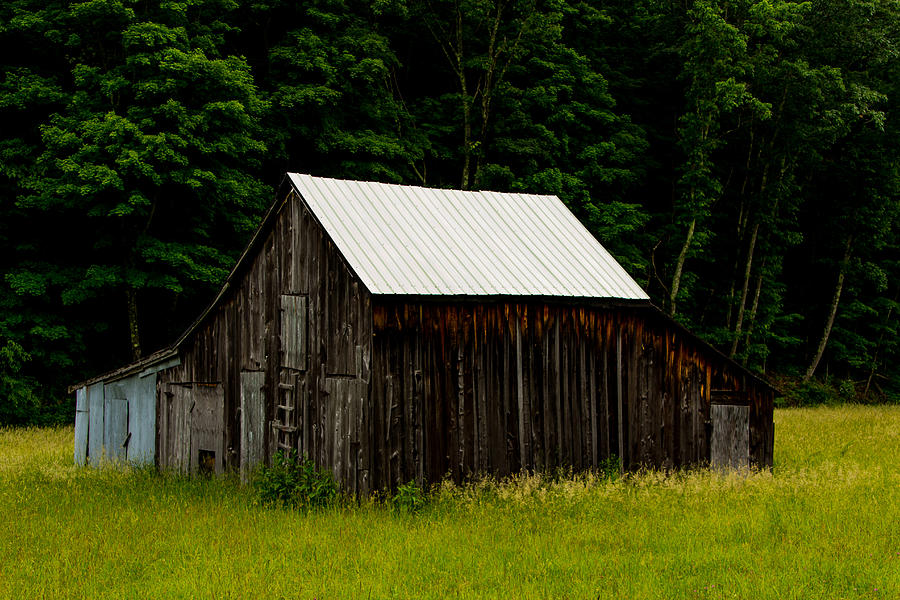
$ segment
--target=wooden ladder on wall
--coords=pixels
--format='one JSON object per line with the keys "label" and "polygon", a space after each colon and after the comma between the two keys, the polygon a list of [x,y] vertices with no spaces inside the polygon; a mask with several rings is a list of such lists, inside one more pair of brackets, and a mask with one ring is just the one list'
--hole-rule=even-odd
{"label": "wooden ladder on wall", "polygon": [[297,439],[298,433],[296,395],[296,383],[278,383],[278,398],[279,402],[276,406],[275,418],[272,422],[272,426],[275,437],[275,449],[289,451],[298,449]]}

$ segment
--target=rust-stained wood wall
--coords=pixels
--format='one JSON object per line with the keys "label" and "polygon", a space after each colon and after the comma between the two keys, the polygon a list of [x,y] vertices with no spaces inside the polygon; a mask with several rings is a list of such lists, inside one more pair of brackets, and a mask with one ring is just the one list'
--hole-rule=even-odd
{"label": "rust-stained wood wall", "polygon": [[[294,448],[332,470],[346,492],[363,494],[409,481],[434,482],[448,476],[458,481],[481,472],[501,476],[524,469],[595,468],[611,455],[621,456],[627,469],[648,466],[670,468],[707,462],[710,457],[710,408],[713,396],[750,406],[750,458],[756,465],[772,464],[772,390],[648,306],[627,306],[547,299],[371,297],[301,199],[290,193],[232,278],[222,298],[179,347],[180,365],[158,373],[157,463],[187,471],[197,469],[198,456],[183,457],[184,448],[216,452],[216,469],[240,470],[246,475],[256,461],[268,461],[279,448]],[[185,434],[183,389],[217,389],[222,402],[222,438],[202,442],[215,448],[197,448],[176,438]]]}
{"label": "rust-stained wood wall", "polygon": [[568,466],[579,469],[597,468],[611,455],[621,456],[627,468],[652,467],[673,468],[709,461],[710,391],[723,389],[751,406],[751,457],[756,465],[772,465],[772,389],[737,368],[650,308],[588,306],[557,302],[397,302],[374,300],[374,342],[371,386],[373,485],[383,489],[411,479],[431,483],[448,475],[457,481],[480,472],[502,476],[522,469],[537,470]]}

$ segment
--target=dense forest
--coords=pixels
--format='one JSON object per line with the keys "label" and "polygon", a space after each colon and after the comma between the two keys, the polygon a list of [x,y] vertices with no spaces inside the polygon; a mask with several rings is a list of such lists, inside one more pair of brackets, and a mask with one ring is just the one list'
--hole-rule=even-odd
{"label": "dense forest", "polygon": [[648,291],[657,305],[740,362],[780,383],[792,398],[900,402],[900,260],[897,218],[900,207],[900,2],[893,0],[263,0],[242,3],[228,0],[6,0],[0,11],[0,424],[73,418],[66,385],[170,344],[210,300],[252,233],[287,170],[330,176],[444,187],[557,194]]}

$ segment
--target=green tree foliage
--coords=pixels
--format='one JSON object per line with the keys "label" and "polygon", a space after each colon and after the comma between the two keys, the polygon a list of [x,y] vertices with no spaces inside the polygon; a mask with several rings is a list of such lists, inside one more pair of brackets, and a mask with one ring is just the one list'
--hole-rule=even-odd
{"label": "green tree foliage", "polygon": [[225,275],[286,170],[424,185],[556,193],[648,290],[655,302],[748,367],[770,374],[840,380],[850,396],[898,398],[898,210],[900,194],[900,56],[900,8],[895,0],[616,0],[600,4],[573,0],[263,0],[254,3],[208,0],[138,2],[134,0],[12,0],[0,6],[0,408],[3,422],[24,422],[60,403],[64,385],[168,343],[195,315]]}
{"label": "green tree foliage", "polygon": [[253,175],[265,148],[259,136],[258,119],[264,108],[245,60],[223,51],[230,28],[220,17],[234,7],[224,2],[200,0],[181,3],[144,3],[98,0],[74,4],[12,6],[4,41],[7,48],[24,38],[44,50],[37,56],[4,54],[20,64],[6,68],[1,105],[13,121],[28,115],[17,137],[4,140],[11,165],[4,174],[8,194],[4,200],[25,235],[10,235],[7,242],[17,259],[5,268],[4,336],[30,349],[39,370],[61,369],[69,378],[82,366],[81,349],[106,330],[115,332],[107,360],[140,357],[145,347],[165,342],[143,332],[163,329],[176,301],[211,289],[225,278],[236,250],[252,229],[270,194]]}
{"label": "green tree foliage", "polygon": [[380,31],[382,22],[402,18],[406,11],[403,5],[335,0],[317,0],[302,3],[273,0],[244,8],[252,25],[245,26],[245,42],[250,48],[259,83],[271,106],[264,123],[269,150],[268,162],[278,166],[272,170],[271,178],[281,177],[286,168],[346,178],[387,180],[401,182],[414,176],[417,161],[422,161],[422,142],[398,92],[396,77],[399,61],[387,36]]}

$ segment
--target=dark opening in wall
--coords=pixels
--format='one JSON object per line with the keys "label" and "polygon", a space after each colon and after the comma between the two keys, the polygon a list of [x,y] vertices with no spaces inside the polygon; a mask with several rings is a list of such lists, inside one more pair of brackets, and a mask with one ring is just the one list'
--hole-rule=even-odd
{"label": "dark opening in wall", "polygon": [[199,473],[203,475],[211,475],[215,473],[216,469],[216,451],[200,449],[198,459]]}

